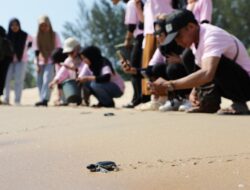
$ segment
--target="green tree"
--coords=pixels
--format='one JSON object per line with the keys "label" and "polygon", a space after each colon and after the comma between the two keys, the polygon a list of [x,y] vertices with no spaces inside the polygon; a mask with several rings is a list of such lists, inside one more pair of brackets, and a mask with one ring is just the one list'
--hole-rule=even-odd
{"label": "green tree", "polygon": [[104,55],[114,60],[116,50],[114,46],[124,41],[124,38],[126,30],[124,24],[124,10],[123,6],[113,6],[110,0],[102,0],[95,2],[92,8],[88,10],[83,0],[78,1],[79,9],[79,18],[74,22],[66,22],[64,26],[65,29],[62,35],[66,38],[70,36],[74,36],[84,45],[96,45],[101,48]]}
{"label": "green tree", "polygon": [[250,14],[247,13],[250,9],[250,7],[249,0],[220,0],[216,1],[213,1],[214,5],[214,8],[213,23],[223,28],[238,37],[244,43],[246,47],[250,48],[250,34],[249,36],[250,30]]}

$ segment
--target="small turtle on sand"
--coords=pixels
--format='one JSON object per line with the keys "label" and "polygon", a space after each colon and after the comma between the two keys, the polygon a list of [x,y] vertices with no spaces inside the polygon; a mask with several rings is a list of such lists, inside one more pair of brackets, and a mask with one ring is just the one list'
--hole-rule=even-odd
{"label": "small turtle on sand", "polygon": [[115,162],[111,161],[100,161],[102,162],[98,162],[95,164],[91,164],[87,166],[87,170],[88,169],[92,172],[101,172],[106,173],[112,171],[118,171],[118,168]]}

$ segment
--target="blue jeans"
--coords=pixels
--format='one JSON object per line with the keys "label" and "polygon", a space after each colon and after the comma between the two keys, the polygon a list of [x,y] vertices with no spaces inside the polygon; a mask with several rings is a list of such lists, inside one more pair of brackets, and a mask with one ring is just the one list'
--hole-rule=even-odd
{"label": "blue jeans", "polygon": [[15,103],[18,104],[20,104],[23,87],[26,72],[27,64],[28,63],[22,62],[16,62],[10,64],[8,70],[5,83],[4,100],[4,101],[8,103],[9,102],[10,92],[10,83],[12,79],[14,79],[14,83],[15,99]]}
{"label": "blue jeans", "polygon": [[40,100],[41,101],[45,101],[43,100],[49,101],[50,99],[51,91],[49,87],[49,83],[53,80],[54,74],[54,65],[52,64],[47,64],[45,65],[40,65],[41,69],[37,76],[37,85],[39,90]]}
{"label": "blue jeans", "polygon": [[96,97],[101,105],[105,107],[114,107],[114,103],[113,98],[117,98],[122,96],[123,94],[123,93],[118,86],[114,83],[113,82],[99,83],[93,81],[93,82],[88,83],[87,82],[85,87],[89,88],[91,93]]}

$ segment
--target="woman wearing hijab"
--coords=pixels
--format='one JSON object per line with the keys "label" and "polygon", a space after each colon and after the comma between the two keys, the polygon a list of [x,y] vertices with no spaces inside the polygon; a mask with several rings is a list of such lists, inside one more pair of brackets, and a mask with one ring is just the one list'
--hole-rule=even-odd
{"label": "woman wearing hijab", "polygon": [[40,97],[40,101],[35,104],[35,106],[47,106],[49,99],[50,99],[51,91],[49,87],[49,84],[52,80],[54,76],[54,65],[51,63],[53,62],[51,58],[52,53],[54,49],[61,47],[61,43],[59,37],[56,32],[54,32],[50,21],[48,16],[43,16],[39,18],[39,24],[37,37],[36,42],[37,43],[36,58],[35,62],[37,67],[37,83],[39,90]]}
{"label": "woman wearing hijab", "polygon": [[12,44],[14,53],[13,58],[13,60],[9,66],[5,84],[4,101],[5,104],[9,104],[10,90],[10,83],[13,78],[14,80],[14,85],[15,99],[14,103],[17,105],[20,105],[22,92],[26,71],[26,69],[28,61],[28,50],[32,45],[32,37],[22,30],[20,22],[17,18],[13,18],[9,23],[9,27],[7,37],[10,41]]}
{"label": "woman wearing hijab", "polygon": [[[81,71],[78,78],[79,82],[85,83],[86,88],[97,98],[99,102],[98,107],[114,107],[115,105],[113,98],[117,98],[123,95],[124,89],[125,88],[124,83],[120,76],[115,72],[111,63],[108,59],[102,56],[99,48],[94,46],[90,46],[81,50],[81,57],[83,61],[86,65]],[[93,72],[90,76],[89,71]]]}

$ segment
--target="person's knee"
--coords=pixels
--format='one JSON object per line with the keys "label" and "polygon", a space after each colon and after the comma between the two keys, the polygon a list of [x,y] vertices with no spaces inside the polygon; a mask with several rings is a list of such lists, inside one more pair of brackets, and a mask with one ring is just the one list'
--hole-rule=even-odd
{"label": "person's knee", "polygon": [[167,71],[166,72],[169,79],[170,80],[174,80],[187,76],[187,71],[186,71],[184,66],[181,64],[169,64],[167,68]]}

